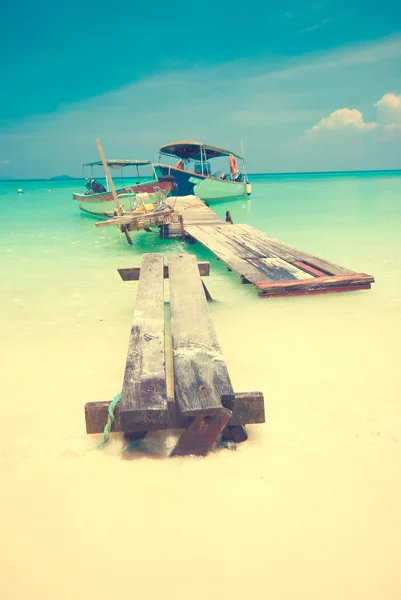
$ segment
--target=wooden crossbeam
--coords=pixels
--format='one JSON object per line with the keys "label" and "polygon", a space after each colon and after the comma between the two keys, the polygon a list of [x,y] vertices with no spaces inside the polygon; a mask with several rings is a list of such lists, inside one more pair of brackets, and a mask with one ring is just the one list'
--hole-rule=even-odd
{"label": "wooden crossbeam", "polygon": [[[237,426],[249,424],[257,424],[265,422],[265,417],[264,398],[262,392],[251,392],[247,393],[234,393],[234,403],[231,418],[228,424],[230,426]],[[90,402],[85,405],[85,410],[86,430],[88,434],[102,434],[108,419],[108,409],[111,401],[98,401],[96,402]],[[184,429],[189,425],[192,419],[181,414],[178,408],[177,403],[172,400],[167,403],[167,419],[162,424],[156,417],[153,421],[150,415],[147,424],[147,431],[165,429]],[[117,405],[115,411],[115,420],[112,426],[112,432],[123,432],[120,416],[120,405]],[[143,426],[139,423],[132,423],[130,431],[135,432],[139,432],[143,430]]]}
{"label": "wooden crossbeam", "polygon": [[[139,280],[141,268],[140,265],[136,267],[122,267],[117,269],[123,281],[135,281]],[[204,276],[210,276],[210,262],[198,262],[199,275]],[[169,272],[168,265],[164,265],[164,277],[166,280],[169,276]]]}

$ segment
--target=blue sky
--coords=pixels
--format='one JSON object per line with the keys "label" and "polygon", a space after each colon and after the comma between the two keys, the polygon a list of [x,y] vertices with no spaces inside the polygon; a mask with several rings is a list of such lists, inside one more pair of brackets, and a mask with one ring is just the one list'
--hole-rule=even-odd
{"label": "blue sky", "polygon": [[0,99],[0,177],[46,177],[63,173],[79,176],[82,162],[98,158],[94,138],[100,137],[109,158],[157,158],[158,146],[177,139],[195,139],[240,150],[239,139],[244,140],[250,172],[273,172],[389,168],[401,168],[401,8],[399,2],[365,0],[269,3],[252,0],[245,3],[136,3],[119,0],[111,4],[72,1],[60,4],[43,0],[33,3],[24,1],[4,7],[1,23],[2,55],[2,93]]}

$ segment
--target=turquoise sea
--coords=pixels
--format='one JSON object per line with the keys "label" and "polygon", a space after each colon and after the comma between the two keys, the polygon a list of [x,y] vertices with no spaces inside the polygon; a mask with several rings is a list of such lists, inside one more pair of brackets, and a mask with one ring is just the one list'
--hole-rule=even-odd
{"label": "turquoise sea", "polygon": [[[239,278],[200,245],[188,245],[180,240],[159,240],[158,232],[133,234],[134,245],[130,248],[115,228],[95,228],[95,218],[80,213],[71,193],[80,190],[81,181],[0,181],[1,391],[0,485],[3,491],[0,528],[3,532],[4,576],[0,584],[0,596],[12,600],[26,596],[51,599],[111,598],[118,591],[132,587],[131,573],[135,580],[135,595],[147,593],[151,566],[157,561],[160,581],[154,581],[154,593],[185,600],[203,598],[201,589],[191,592],[196,562],[214,583],[214,599],[243,598],[249,588],[266,591],[263,597],[291,600],[302,587],[308,600],[399,598],[401,578],[395,557],[401,555],[401,485],[398,473],[401,459],[400,360],[401,341],[401,171],[316,174],[254,175],[251,199],[210,205],[222,216],[229,209],[235,223],[248,223],[288,243],[356,271],[376,276],[372,291],[260,300],[252,285],[241,285]],[[83,410],[85,402],[112,398],[121,388],[137,283],[121,281],[115,267],[138,265],[143,252],[189,252],[212,264],[208,287],[214,300],[209,306],[236,391],[262,390],[266,398],[267,424],[249,428],[250,439],[235,452],[221,451],[204,460],[168,460],[156,458],[151,445],[138,451],[138,460],[120,460],[121,441],[117,435],[102,452],[95,449],[97,439],[86,436]]]}

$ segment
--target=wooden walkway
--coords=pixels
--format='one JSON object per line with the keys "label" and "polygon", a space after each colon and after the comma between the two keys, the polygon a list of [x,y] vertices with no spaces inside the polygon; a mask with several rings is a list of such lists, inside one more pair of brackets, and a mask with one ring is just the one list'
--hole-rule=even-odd
{"label": "wooden walkway", "polygon": [[[172,199],[174,208],[183,218],[183,225],[186,233],[211,251],[232,270],[239,274],[243,283],[253,283],[257,288],[261,298],[352,291],[369,289],[374,281],[373,277],[364,273],[358,273],[295,248],[262,232],[246,224],[236,225],[228,224],[195,196]],[[171,230],[171,236],[176,234]]]}
{"label": "wooden walkway", "polygon": [[[247,436],[244,426],[249,423],[262,423],[265,419],[263,394],[256,392],[235,395],[208,308],[206,291],[200,276],[203,266],[197,264],[195,256],[190,254],[169,255],[167,272],[165,267],[163,253],[143,254],[139,277],[139,283],[125,369],[121,401],[116,409],[113,430],[126,432],[129,442],[143,438],[150,431],[169,429],[184,429],[172,453],[173,456],[194,455],[206,456],[222,435],[223,440],[233,443],[245,441]],[[87,433],[102,432],[108,419],[109,402],[87,404],[85,408]],[[163,280],[167,276],[169,280],[170,298],[170,312],[165,313]],[[173,397],[168,396],[167,375],[171,366],[174,376]],[[168,342],[172,349],[172,366],[166,351],[166,330],[171,332]]]}

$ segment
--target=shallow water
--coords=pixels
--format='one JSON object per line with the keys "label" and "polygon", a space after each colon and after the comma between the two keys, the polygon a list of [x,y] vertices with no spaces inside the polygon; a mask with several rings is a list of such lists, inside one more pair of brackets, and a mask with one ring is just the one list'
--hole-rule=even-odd
{"label": "shallow water", "polygon": [[[214,204],[219,215],[230,209],[235,223],[249,223],[289,243],[360,272],[372,273],[377,280],[369,292],[262,300],[201,245],[187,245],[179,240],[161,241],[156,234],[138,233],[131,248],[114,228],[96,229],[92,217],[81,216],[71,196],[80,182],[0,182],[1,324],[1,411],[3,422],[0,444],[1,490],[0,528],[2,535],[0,597],[7,599],[105,599],[120,593],[180,599],[261,597],[310,600],[400,598],[401,511],[401,427],[399,358],[401,326],[401,173],[372,173],[367,174],[255,176],[252,200]],[[235,451],[221,450],[204,459],[161,459],[158,436],[153,436],[128,460],[121,460],[121,438],[117,434],[102,452],[95,448],[100,436],[86,436],[83,409],[85,402],[111,398],[120,391],[137,283],[121,281],[115,267],[139,264],[142,252],[155,250],[167,252],[190,252],[212,264],[208,286],[215,301],[209,307],[236,391],[262,390],[266,398],[267,424],[249,427],[250,440]]]}

